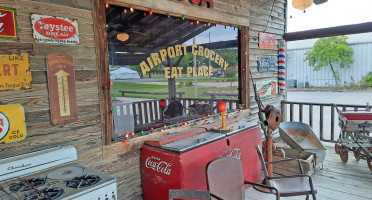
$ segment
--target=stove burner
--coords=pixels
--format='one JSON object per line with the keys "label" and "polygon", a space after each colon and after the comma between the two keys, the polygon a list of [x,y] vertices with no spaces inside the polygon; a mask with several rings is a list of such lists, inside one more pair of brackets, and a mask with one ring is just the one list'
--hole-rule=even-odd
{"label": "stove burner", "polygon": [[76,177],[73,179],[66,182],[66,186],[72,188],[79,188],[91,186],[99,182],[102,179],[98,176],[94,175],[85,175],[87,176]]}
{"label": "stove burner", "polygon": [[24,200],[53,200],[61,196],[64,192],[65,191],[61,188],[57,187],[48,187],[50,188],[45,188],[41,190],[37,190],[29,194],[25,195],[25,196]]}
{"label": "stove burner", "polygon": [[33,189],[38,188],[43,185],[45,184],[46,180],[45,178],[30,178],[32,179],[22,180],[17,183],[12,183],[10,187],[9,188],[10,191],[20,192],[24,191],[28,191]]}

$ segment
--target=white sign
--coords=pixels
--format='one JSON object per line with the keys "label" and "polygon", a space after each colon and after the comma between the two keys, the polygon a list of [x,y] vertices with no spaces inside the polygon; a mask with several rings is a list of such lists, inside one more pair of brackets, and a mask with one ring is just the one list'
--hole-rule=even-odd
{"label": "white sign", "polygon": [[164,174],[169,175],[171,174],[171,169],[169,168],[173,165],[164,161],[161,161],[160,158],[152,156],[147,158],[145,164],[146,168],[149,168],[153,170]]}
{"label": "white sign", "polygon": [[44,43],[61,44],[75,45],[79,44],[78,25],[77,20],[71,20],[67,18],[57,17],[43,15],[31,14],[31,18],[33,29],[33,36],[36,42]]}

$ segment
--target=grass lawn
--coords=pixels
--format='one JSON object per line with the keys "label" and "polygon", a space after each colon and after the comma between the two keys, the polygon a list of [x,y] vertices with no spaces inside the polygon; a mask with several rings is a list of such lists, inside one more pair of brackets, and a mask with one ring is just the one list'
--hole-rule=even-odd
{"label": "grass lawn", "polygon": [[[111,93],[113,97],[121,97],[121,93],[118,91],[121,90],[135,91],[150,92],[168,92],[168,86],[166,85],[159,85],[143,84],[135,83],[119,82],[115,82],[111,87]],[[198,87],[198,98],[204,98],[208,99],[211,97],[207,96],[203,96],[203,92],[224,91],[224,92],[229,91],[233,91],[237,92],[237,89],[234,87],[219,88],[211,87]],[[186,93],[182,96],[185,98],[194,98],[195,88],[193,87],[185,87],[179,88],[181,87],[176,86],[176,91],[179,92],[184,92]],[[125,94],[125,97],[131,97],[142,98],[155,99],[166,98],[169,96],[167,95],[161,95],[139,94]]]}
{"label": "grass lawn", "polygon": [[[213,77],[209,78],[201,77],[199,79],[198,77],[198,82],[224,82],[228,82],[228,78],[223,78]],[[190,78],[180,79],[176,79],[176,83],[182,82],[186,82],[191,81],[194,83],[195,81],[194,77],[188,77]],[[156,82],[165,82],[169,81],[165,79],[163,80],[159,80]]]}

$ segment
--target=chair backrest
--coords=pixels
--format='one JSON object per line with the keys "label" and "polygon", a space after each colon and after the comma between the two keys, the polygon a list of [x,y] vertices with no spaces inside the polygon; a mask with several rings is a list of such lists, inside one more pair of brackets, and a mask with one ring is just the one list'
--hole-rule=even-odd
{"label": "chair backrest", "polygon": [[264,158],[262,154],[260,145],[256,145],[256,148],[257,154],[261,163],[263,172],[265,177],[266,184],[270,186],[271,186],[270,182],[268,178],[269,177],[265,162]]}
{"label": "chair backrest", "polygon": [[245,193],[243,172],[242,168],[241,161],[235,158],[227,156],[225,157],[219,158],[210,162],[207,166],[206,170],[208,189],[210,191],[211,195],[215,195],[221,199],[238,200],[245,200]]}

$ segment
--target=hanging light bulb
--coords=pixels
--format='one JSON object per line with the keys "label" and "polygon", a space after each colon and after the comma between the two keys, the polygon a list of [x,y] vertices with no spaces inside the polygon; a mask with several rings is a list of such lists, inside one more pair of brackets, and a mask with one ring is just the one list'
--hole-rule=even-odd
{"label": "hanging light bulb", "polygon": [[151,15],[153,15],[153,11],[151,9],[149,13]]}
{"label": "hanging light bulb", "polygon": [[110,7],[110,6],[107,2],[105,5],[106,10],[107,9],[111,8]]}
{"label": "hanging light bulb", "polygon": [[309,7],[313,4],[313,0],[293,0],[292,4],[294,8],[301,10],[304,10]]}
{"label": "hanging light bulb", "polygon": [[127,13],[127,9],[124,9],[124,13],[126,14]]}
{"label": "hanging light bulb", "polygon": [[199,25],[199,21],[197,19],[196,24]]}
{"label": "hanging light bulb", "polygon": [[168,16],[169,19],[171,17],[169,13]]}
{"label": "hanging light bulb", "polygon": [[130,6],[130,10],[133,14],[134,10],[132,7],[131,8]]}

